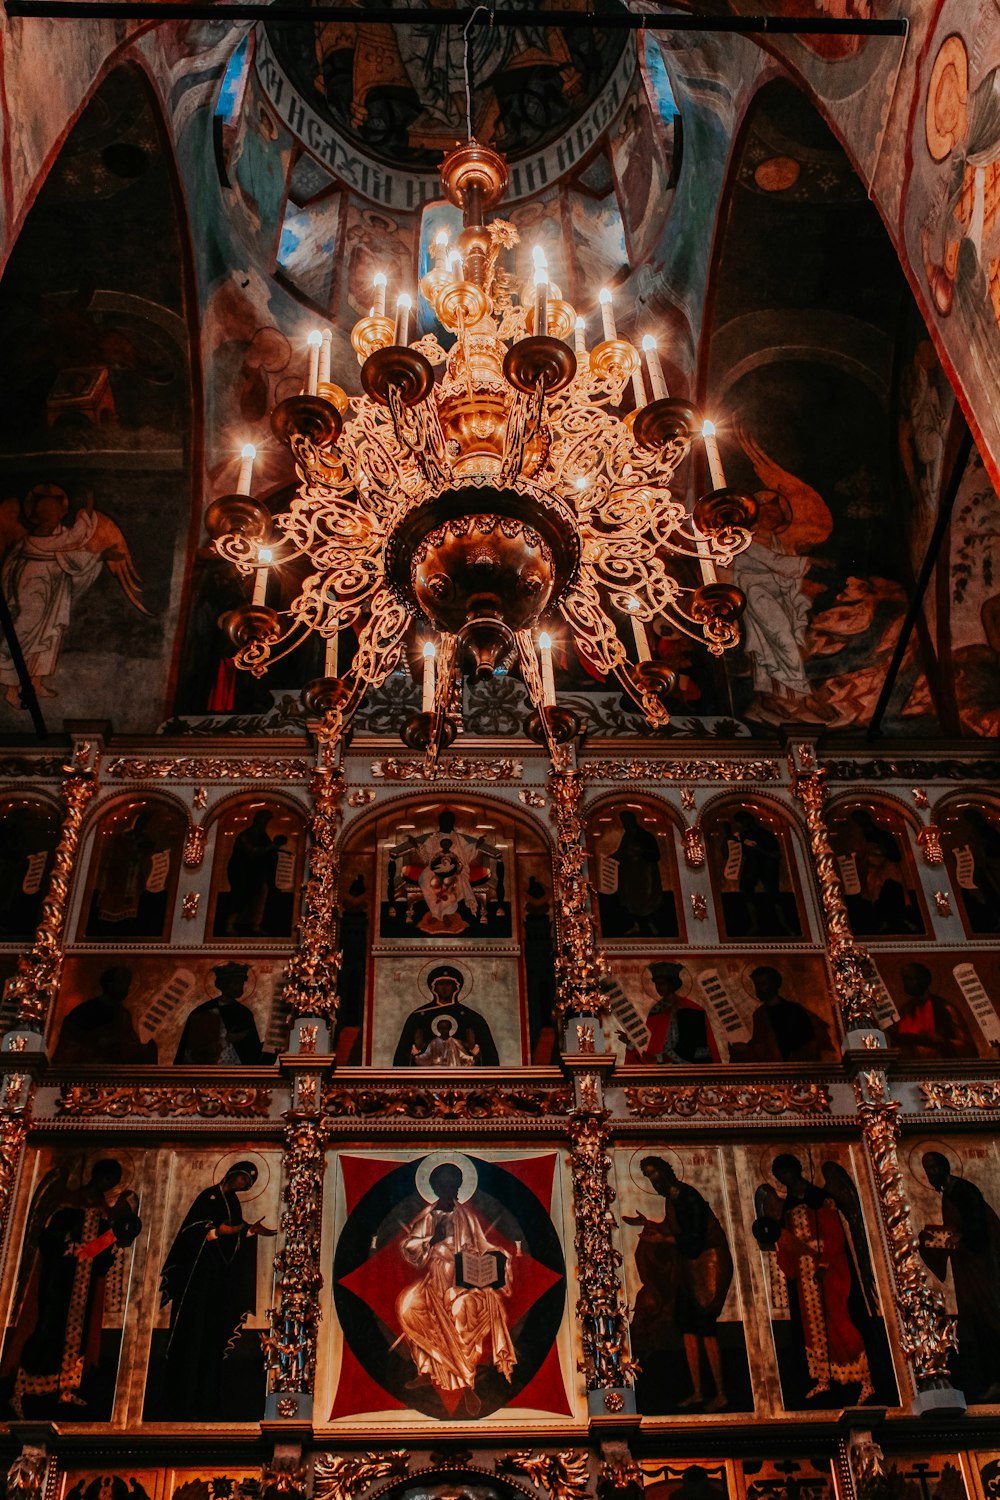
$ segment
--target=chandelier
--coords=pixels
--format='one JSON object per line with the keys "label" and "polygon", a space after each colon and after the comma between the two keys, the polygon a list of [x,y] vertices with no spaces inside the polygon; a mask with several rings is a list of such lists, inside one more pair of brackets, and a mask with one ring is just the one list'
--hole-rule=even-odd
{"label": "chandelier", "polygon": [[[237,492],[215,500],[205,518],[218,552],[252,583],[252,598],[220,621],[237,647],[236,664],[258,675],[314,633],[325,641],[325,675],[307,686],[303,697],[310,712],[348,717],[398,667],[408,642],[414,671],[422,674],[422,708],[403,729],[404,742],[435,757],[457,732],[463,672],[481,680],[506,669],[520,672],[531,707],[525,732],[553,749],[579,731],[577,716],[556,701],[552,655],[554,637],[567,630],[584,663],[599,677],[616,678],[653,726],[665,726],[673,673],[651,657],[648,628],[654,619],[702,643],[716,657],[738,643],[741,590],[718,576],[749,543],[756,503],[726,484],[711,423],[701,425],[713,487],[690,511],[670,486],[699,429],[693,406],[668,394],[656,340],[644,336],[641,353],[617,332],[612,294],[600,291],[601,339],[588,349],[586,325],[549,277],[544,251],[535,247],[526,283],[508,269],[520,237],[510,221],[485,216],[502,201],[509,177],[501,154],[472,140],[448,154],[440,170],[444,195],[462,211],[464,226],[453,247],[442,231],[420,290],[453,340],[448,350],[430,333],[411,342],[413,303],[405,288],[395,294],[395,318],[386,315],[387,277],[376,274],[372,307],[351,332],[364,394],[350,398],[330,380],[330,335],[310,334],[305,389],[274,407],[271,429],[291,450],[299,483],[286,512],[273,516],[251,495],[254,449],[246,447]],[[268,603],[269,575],[296,563],[299,592],[280,612]],[[338,636],[351,626],[358,646],[348,667],[338,673]]]}

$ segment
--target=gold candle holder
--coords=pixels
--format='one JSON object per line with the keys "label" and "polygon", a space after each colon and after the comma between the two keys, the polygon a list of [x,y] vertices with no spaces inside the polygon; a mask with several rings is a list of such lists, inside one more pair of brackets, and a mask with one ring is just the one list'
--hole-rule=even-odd
{"label": "gold candle holder", "polygon": [[393,342],[394,328],[393,319],[370,315],[361,319],[354,327],[351,337],[352,344],[361,365],[374,352],[388,346]]}

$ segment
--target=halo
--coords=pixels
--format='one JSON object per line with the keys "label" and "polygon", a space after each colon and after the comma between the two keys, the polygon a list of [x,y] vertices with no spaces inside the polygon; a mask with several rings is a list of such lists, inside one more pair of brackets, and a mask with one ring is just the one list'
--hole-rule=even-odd
{"label": "halo", "polygon": [[637,1148],[629,1157],[628,1172],[631,1181],[639,1192],[658,1197],[650,1182],[641,1172],[640,1163],[643,1159],[653,1156],[661,1157],[669,1163],[679,1180],[684,1181],[684,1168],[680,1158],[675,1151],[667,1147],[658,1146],[654,1148],[649,1147]]}
{"label": "halo", "polygon": [[417,1167],[415,1182],[416,1189],[428,1204],[437,1201],[429,1181],[431,1173],[440,1165],[447,1163],[455,1165],[462,1173],[462,1184],[457,1195],[458,1202],[464,1203],[474,1194],[478,1185],[478,1174],[475,1166],[469,1157],[459,1152],[442,1150],[434,1152],[422,1158]]}
{"label": "halo", "polygon": [[912,1147],[907,1158],[910,1173],[919,1184],[924,1185],[927,1179],[922,1166],[922,1157],[929,1152],[933,1151],[945,1157],[954,1176],[959,1177],[963,1176],[963,1164],[954,1147],[945,1141],[936,1139],[927,1139]]}
{"label": "halo", "polygon": [[640,981],[640,987],[646,998],[651,999],[654,1003],[658,1001],[660,997],[654,985],[649,972],[651,964],[668,963],[676,964],[680,971],[681,991],[689,990],[693,983],[693,975],[689,966],[672,958],[663,958],[658,956],[643,965]]}
{"label": "halo", "polygon": [[933,160],[937,162],[945,160],[959,140],[957,125],[958,104],[966,105],[968,98],[968,54],[962,37],[952,33],[942,42],[934,62],[927,90],[925,116],[925,132],[928,150]]}
{"label": "halo", "polygon": [[435,969],[442,966],[453,967],[463,975],[463,983],[460,992],[460,1002],[464,1004],[474,987],[474,975],[464,963],[458,961],[449,954],[441,952],[422,967],[418,977],[418,984],[420,989],[425,992],[430,999],[434,998],[427,981],[430,973]]}
{"label": "halo", "polygon": [[263,1194],[269,1185],[270,1175],[270,1166],[266,1158],[254,1151],[243,1149],[230,1151],[218,1158],[213,1173],[213,1186],[221,1186],[227,1171],[239,1161],[250,1161],[256,1166],[258,1174],[257,1179],[248,1192],[240,1195],[241,1202],[250,1203]]}
{"label": "halo", "polygon": [[242,1003],[248,1003],[256,992],[258,985],[258,973],[255,964],[250,961],[245,962],[222,957],[218,961],[210,964],[206,971],[204,979],[204,985],[206,993],[210,987],[215,987],[214,969],[225,967],[228,963],[236,962],[248,970],[243,990],[239,998]]}

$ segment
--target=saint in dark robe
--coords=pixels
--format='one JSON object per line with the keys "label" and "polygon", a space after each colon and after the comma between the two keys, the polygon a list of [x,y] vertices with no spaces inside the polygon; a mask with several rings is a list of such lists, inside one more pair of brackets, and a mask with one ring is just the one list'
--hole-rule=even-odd
{"label": "saint in dark robe", "polygon": [[91,903],[86,935],[90,937],[138,937],[159,938],[165,935],[172,852],[155,830],[159,808],[141,806],[130,811],[125,825],[107,836],[102,846],[98,877]]}
{"label": "saint in dark robe", "polygon": [[107,1420],[114,1389],[101,1391],[103,1318],[106,1279],[118,1254],[132,1244],[142,1228],[135,1194],[117,1191],[123,1173],[119,1162],[109,1157],[95,1163],[88,1181],[80,1189],[70,1189],[56,1172],[37,1193],[26,1230],[22,1279],[17,1293],[15,1321],[4,1352],[2,1373],[6,1383],[13,1376],[10,1406],[16,1417],[57,1417],[61,1420]]}
{"label": "saint in dark robe", "polygon": [[169,1250],[161,1272],[161,1307],[170,1307],[170,1321],[165,1353],[161,1402],[163,1419],[177,1421],[208,1421],[224,1419],[231,1414],[226,1391],[226,1359],[234,1353],[239,1334],[257,1306],[257,1236],[275,1234],[261,1222],[247,1223],[239,1195],[248,1192],[258,1177],[254,1163],[242,1160],[228,1169],[221,1183],[200,1192],[191,1204]]}
{"label": "saint in dark robe", "polygon": [[780,837],[748,808],[741,808],[723,829],[726,863],[735,860],[737,891],[723,892],[722,903],[725,929],[728,937],[759,937],[798,936],[801,930],[794,894],[782,889],[784,858]]}
{"label": "saint in dark robe", "polygon": [[956,1300],[958,1348],[958,1380],[968,1401],[990,1403],[1000,1400],[1000,1218],[976,1185],[953,1174],[946,1156],[934,1151],[923,1154],[922,1165],[929,1183],[942,1197],[942,1221],[940,1226],[924,1226],[919,1235],[920,1254],[928,1268],[943,1282],[950,1264]]}
{"label": "saint in dark robe", "polygon": [[976,1055],[976,1047],[968,1028],[957,1006],[932,991],[933,974],[924,964],[913,962],[903,966],[900,973],[904,993],[898,998],[898,1019],[886,1030],[891,1045],[899,1048],[904,1056],[928,1058],[949,1057],[972,1057]]}
{"label": "saint in dark robe", "polygon": [[832,1054],[832,1046],[829,1027],[815,1014],[797,1001],[789,999],[782,994],[783,978],[779,970],[770,966],[759,966],[752,971],[750,979],[760,1003],[753,1015],[751,1035],[748,1042],[730,1045],[730,1062],[793,1062],[817,1061]]}
{"label": "saint in dark robe", "polygon": [[98,994],[74,1007],[64,1018],[52,1062],[61,1065],[102,1063],[128,1065],[155,1064],[159,1058],[155,1040],[143,1042],[136,1031],[132,1016],[125,1004],[132,981],[131,969],[123,966],[114,966],[101,973]]}
{"label": "saint in dark robe", "polygon": [[675,897],[663,884],[661,868],[661,848],[655,832],[644,826],[634,811],[626,808],[618,813],[623,834],[612,856],[616,879],[616,889],[612,892],[601,891],[599,902],[602,932],[605,937],[642,936],[678,936]]}
{"label": "saint in dark robe", "polygon": [[415,1065],[419,1056],[436,1039],[435,1022],[442,1017],[449,1017],[455,1025],[452,1035],[474,1059],[473,1066],[499,1066],[497,1049],[488,1023],[478,1012],[460,1003],[459,996],[465,980],[460,970],[443,964],[431,971],[427,981],[432,999],[411,1013],[404,1024],[393,1059],[393,1066]]}
{"label": "saint in dark robe", "polygon": [[683,992],[683,966],[669,961],[656,961],[649,966],[649,977],[659,996],[645,1018],[650,1037],[644,1051],[640,1053],[632,1046],[627,1049],[625,1062],[668,1064],[714,1063],[720,1061],[720,1053],[709,1016],[701,1004]]}
{"label": "saint in dark robe", "polygon": [[228,962],[212,969],[218,993],[193,1010],[187,1017],[174,1061],[184,1065],[258,1065],[273,1062],[274,1056],[263,1049],[253,1011],[239,1000],[245,989],[250,965]]}
{"label": "saint in dark robe", "polygon": [[[956,872],[956,887],[965,909],[970,930],[975,933],[1000,933],[1000,828],[977,807],[963,808],[962,819],[967,837],[962,850],[955,848]],[[966,851],[971,870],[958,863],[958,855]]]}
{"label": "saint in dark robe", "polygon": [[291,930],[292,910],[291,893],[280,889],[278,883],[279,857],[289,842],[285,834],[270,835],[268,829],[274,812],[264,808],[256,810],[250,823],[234,839],[226,867],[228,890],[219,893],[214,926],[215,936],[272,937],[288,936]]}
{"label": "saint in dark robe", "polygon": [[[666,1160],[652,1156],[642,1159],[641,1170],[665,1205],[664,1219],[655,1222],[642,1213],[624,1216],[625,1224],[642,1227],[635,1253],[636,1272],[643,1283],[637,1295],[631,1329],[632,1350],[642,1369],[650,1375],[679,1342],[683,1342],[691,1389],[676,1405],[678,1409],[699,1406],[706,1411],[721,1411],[729,1405],[718,1335],[718,1322],[733,1279],[733,1261],[723,1227],[707,1200],[694,1187],[681,1181]],[[666,1409],[658,1400],[648,1401],[659,1381],[645,1381],[645,1411],[658,1412]],[[713,1389],[706,1399],[705,1363]]]}

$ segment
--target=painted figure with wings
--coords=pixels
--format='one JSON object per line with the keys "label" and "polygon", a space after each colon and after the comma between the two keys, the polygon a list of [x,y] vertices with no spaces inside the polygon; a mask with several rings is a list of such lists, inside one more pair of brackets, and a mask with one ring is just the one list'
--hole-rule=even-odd
{"label": "painted figure with wings", "polygon": [[745,646],[753,661],[754,688],[758,694],[784,700],[809,697],[812,687],[805,671],[804,656],[810,601],[803,586],[810,563],[809,551],[829,538],[834,520],[819,492],[781,467],[742,431],[739,438],[762,487],[754,491],[758,504],[758,520],[751,546],[734,561],[734,580],[746,595]]}
{"label": "painted figure with wings", "polygon": [[[142,614],[149,614],[141,599],[141,583],[123,533],[110,517],[94,509],[91,495],[67,524],[70,501],[65,491],[57,485],[46,483],[35,485],[21,503],[11,498],[0,503],[0,580],[36,693],[44,697],[55,696],[51,681],[58,663],[61,646],[77,600],[92,586],[106,563],[129,603]],[[8,643],[0,640],[0,685],[9,704],[20,706],[19,683]]]}
{"label": "painted figure with wings", "polygon": [[776,1255],[778,1267],[787,1282],[792,1323],[801,1342],[811,1386],[803,1395],[806,1401],[823,1396],[834,1385],[859,1385],[858,1405],[875,1396],[865,1333],[878,1313],[877,1293],[858,1190],[845,1168],[830,1160],[822,1164],[823,1187],[805,1178],[800,1160],[789,1154],[779,1154],[772,1163],[772,1174],[785,1190],[783,1197],[769,1184],[761,1184],[755,1195],[754,1235],[763,1250]]}

